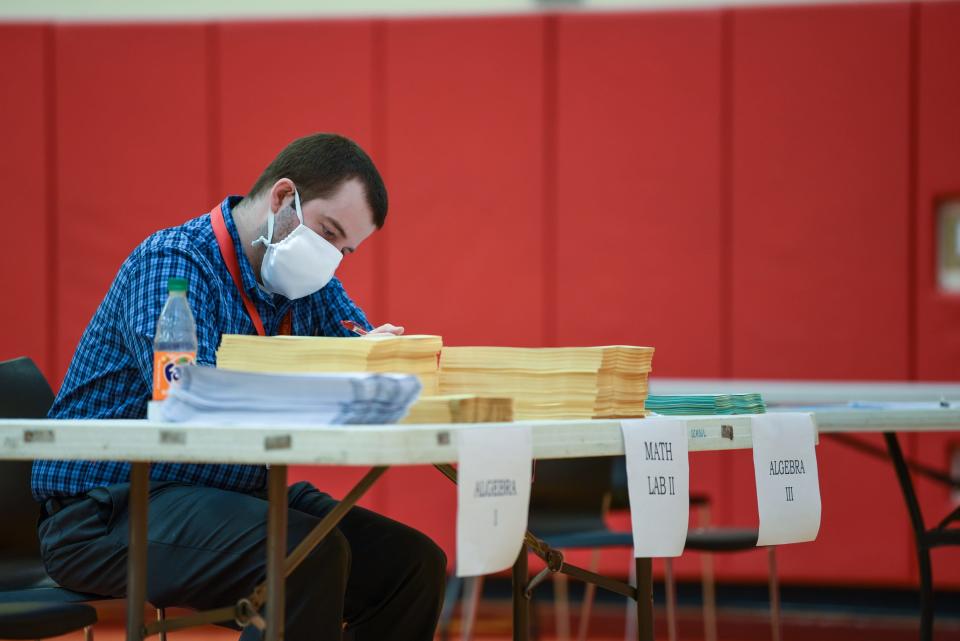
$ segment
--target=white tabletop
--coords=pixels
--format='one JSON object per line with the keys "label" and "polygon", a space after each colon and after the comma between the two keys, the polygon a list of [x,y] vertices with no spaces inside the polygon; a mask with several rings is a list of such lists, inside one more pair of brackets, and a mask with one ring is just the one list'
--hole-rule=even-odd
{"label": "white tabletop", "polygon": [[[457,461],[458,432],[467,429],[528,425],[532,429],[535,458],[565,458],[624,454],[619,420],[545,421],[475,424],[306,426],[298,425],[229,426],[172,424],[139,420],[0,420],[0,459],[54,459],[346,465],[390,465],[448,463]],[[960,430],[960,409],[906,410],[855,410],[830,408],[813,412],[820,432],[939,431]],[[669,417],[674,421],[689,420],[689,451],[751,448],[751,418],[747,416],[692,417]]]}
{"label": "white tabletop", "polygon": [[[535,421],[507,423],[403,425],[287,425],[233,426],[165,423],[133,420],[0,420],[0,458],[13,459],[57,458],[61,459],[246,463],[357,465],[392,465],[457,462],[458,432],[465,429],[494,427],[508,429],[521,424],[532,428],[535,458],[560,458],[623,454],[619,420]],[[691,441],[691,449],[733,449],[751,447],[749,417],[697,417],[692,423],[699,430]],[[722,438],[721,423],[732,426],[733,438]]]}

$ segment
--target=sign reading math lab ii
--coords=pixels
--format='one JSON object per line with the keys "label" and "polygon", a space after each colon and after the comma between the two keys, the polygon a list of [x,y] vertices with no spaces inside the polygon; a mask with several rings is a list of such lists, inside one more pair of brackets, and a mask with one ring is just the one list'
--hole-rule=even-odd
{"label": "sign reading math lab ii", "polygon": [[673,557],[682,553],[686,537],[689,507],[689,477],[687,436],[687,422],[675,419],[648,418],[640,420],[625,420],[621,422],[625,450],[635,553],[636,557]]}
{"label": "sign reading math lab ii", "polygon": [[[659,442],[644,440],[645,461],[652,461],[673,462],[673,443],[669,441],[659,441]],[[647,475],[648,493],[652,495],[667,495],[676,496],[676,477],[673,475],[662,475]]]}

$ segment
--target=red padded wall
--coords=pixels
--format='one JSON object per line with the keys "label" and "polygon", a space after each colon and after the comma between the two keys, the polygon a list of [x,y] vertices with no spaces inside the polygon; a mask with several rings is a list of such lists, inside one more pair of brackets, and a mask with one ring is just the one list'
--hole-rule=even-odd
{"label": "red padded wall", "polygon": [[[960,2],[919,4],[917,8],[917,61],[915,70],[916,110],[916,200],[915,269],[916,351],[915,374],[921,380],[960,380],[960,295],[939,293],[936,274],[937,240],[936,204],[943,197],[960,198],[960,123],[956,120],[960,109],[960,86],[956,70],[960,64]],[[919,460],[938,469],[948,469],[951,453],[960,449],[960,438],[951,434],[918,434],[910,441]],[[945,486],[915,476],[915,485],[928,528],[934,524],[956,506]],[[960,587],[960,558],[955,549],[934,550],[934,580],[937,588]]]}
{"label": "red padded wall", "polygon": [[[655,345],[654,375],[720,377],[721,251],[720,185],[721,17],[719,12],[560,15],[556,25],[556,150],[555,210],[556,338],[559,345],[636,344]],[[712,494],[715,521],[727,497],[711,490],[722,486],[719,457],[697,454],[690,458],[692,489]],[[631,549],[603,553],[601,566],[606,571],[624,575],[630,565]],[[690,554],[677,561],[675,568],[679,577],[698,577],[699,557]],[[587,565],[587,554],[573,560]]]}
{"label": "red padded wall", "polygon": [[[732,291],[733,374],[737,377],[904,379],[908,372],[908,245],[909,9],[904,5],[864,5],[860,6],[745,10],[734,12],[732,28]],[[816,543],[784,547],[780,555],[783,579],[898,582],[907,576],[909,551],[905,513],[889,467],[825,441],[818,447],[823,501],[823,527]],[[735,467],[730,486],[744,489],[733,515],[737,522],[756,520],[752,462],[745,452]],[[722,560],[724,571],[755,577],[764,570],[764,555],[742,555]],[[884,511],[864,497],[868,486],[872,496],[890,497]],[[882,537],[864,537],[863,532],[884,532]]]}
{"label": "red padded wall", "polygon": [[[216,100],[219,116],[213,123],[218,144],[215,159],[222,167],[217,184],[217,198],[226,193],[246,194],[258,176],[281,149],[295,138],[315,132],[332,132],[348,136],[366,150],[377,163],[380,155],[374,145],[374,98],[378,89],[373,83],[383,78],[374,78],[374,27],[372,21],[336,21],[229,23],[216,27],[214,65],[218,67]],[[376,324],[381,320],[375,293],[374,275],[378,258],[378,235],[374,234],[358,251],[345,259],[338,272],[349,293]]]}
{"label": "red padded wall", "polygon": [[138,243],[155,230],[180,223],[210,210],[205,27],[194,25],[119,25],[115,26],[56,26],[56,122],[58,142],[57,171],[57,225],[58,277],[57,357],[59,373],[64,373],[85,326],[108,289],[122,261]]}
{"label": "red padded wall", "polygon": [[916,272],[917,354],[916,373],[918,378],[932,380],[960,380],[960,294],[941,294],[936,283],[936,199],[947,196],[960,199],[960,121],[957,116],[960,111],[960,83],[957,70],[960,66],[960,2],[920,4],[919,35],[919,59],[917,83],[917,129]]}
{"label": "red padded wall", "polygon": [[[386,162],[393,220],[386,228],[387,321],[406,326],[409,332],[442,334],[447,344],[539,345],[542,341],[543,99],[543,19],[523,18],[399,20],[386,24]],[[429,467],[391,469],[387,488],[388,513],[427,532],[454,557],[455,489]]]}
{"label": "red padded wall", "polygon": [[[47,46],[50,28],[34,25],[0,25],[0,103],[3,107],[0,128],[3,152],[0,156],[0,192],[5,194],[7,214],[4,218],[11,240],[0,254],[0,272],[6,275],[4,282],[5,310],[0,338],[0,360],[29,355],[51,378],[48,324],[51,319],[47,286],[50,278],[49,217],[55,185],[48,174],[50,133],[47,120],[49,100]],[[11,305],[18,311],[12,314],[6,305]]]}
{"label": "red padded wall", "polygon": [[543,20],[522,17],[489,19],[397,20],[386,25],[386,154],[394,220],[387,230],[387,312],[390,322],[403,324],[412,332],[442,334],[447,344],[539,345],[542,339],[543,133]]}
{"label": "red padded wall", "polygon": [[556,229],[557,333],[559,345],[624,344],[655,345],[654,371],[656,375],[720,377],[722,286],[720,268],[721,245],[720,182],[721,19],[719,11],[614,15],[574,15],[559,17],[558,42]]}
{"label": "red padded wall", "polygon": [[908,376],[908,232],[909,8],[905,5],[859,5],[839,7],[765,9],[736,11],[733,25],[732,190],[732,372],[735,377],[834,379],[902,379]]}

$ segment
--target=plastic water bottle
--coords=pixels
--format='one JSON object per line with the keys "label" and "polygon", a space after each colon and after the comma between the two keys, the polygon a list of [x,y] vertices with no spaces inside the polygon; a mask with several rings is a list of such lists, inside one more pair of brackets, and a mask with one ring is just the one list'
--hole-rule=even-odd
{"label": "plastic water bottle", "polygon": [[154,349],[153,400],[164,400],[168,394],[171,383],[179,378],[179,367],[195,362],[197,350],[197,339],[195,321],[187,299],[187,279],[172,277],[168,281],[168,297],[158,320],[155,334]]}

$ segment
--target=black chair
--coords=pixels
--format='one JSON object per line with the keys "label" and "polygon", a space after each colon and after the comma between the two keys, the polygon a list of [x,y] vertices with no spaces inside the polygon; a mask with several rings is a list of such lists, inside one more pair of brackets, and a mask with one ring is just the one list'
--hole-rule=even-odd
{"label": "black chair", "polygon": [[[40,508],[31,495],[30,479],[32,462],[28,461],[0,461],[0,514],[4,515],[4,527],[0,529],[0,638],[39,638],[56,635],[90,626],[96,619],[96,610],[80,603],[108,598],[97,595],[77,592],[59,586],[47,576],[40,555],[36,526]],[[0,418],[45,418],[54,400],[53,392],[43,375],[31,359],[23,357],[0,363]],[[19,628],[25,636],[12,636]]]}
{"label": "black chair", "polygon": [[[552,547],[560,550],[591,549],[591,556],[587,569],[591,572],[598,572],[601,549],[622,546],[622,533],[610,530],[604,521],[611,502],[611,486],[612,460],[609,456],[577,459],[538,461],[531,493],[528,529]],[[562,641],[570,638],[568,592],[569,577],[562,573],[553,573],[554,611],[557,638]],[[586,582],[579,620],[578,638],[585,640],[597,585]]]}
{"label": "black chair", "polygon": [[[630,510],[625,457],[600,457],[567,461],[540,461],[537,468],[537,480],[531,493],[530,530],[543,538],[553,547],[564,549],[592,549],[589,571],[597,572],[601,548],[633,546],[632,532],[612,531],[607,527],[605,517],[610,510]],[[757,529],[719,528],[709,526],[710,501],[707,496],[691,494],[689,505],[699,513],[699,527],[688,529],[684,550],[707,552],[725,552],[755,549],[758,533]],[[703,580],[705,640],[716,640],[716,605],[712,560],[709,554],[703,554]],[[667,626],[670,641],[677,639],[676,610],[676,593],[671,559],[664,559]],[[558,639],[569,639],[566,575],[554,574]],[[586,584],[577,637],[581,641],[586,639],[596,585]],[[774,640],[779,641],[779,593],[773,569],[771,588],[773,611]],[[629,601],[626,619],[626,638],[635,638],[635,602]],[[636,581],[631,566],[631,584]]]}
{"label": "black chair", "polygon": [[[30,480],[32,463],[28,461],[0,461],[0,512],[5,518],[4,526],[0,531],[0,603],[23,602],[49,602],[72,603],[100,599],[104,597],[76,592],[57,586],[47,575],[41,559],[36,528],[40,511],[31,494]],[[43,375],[30,358],[22,358],[0,362],[0,418],[45,418],[54,398],[53,392]]]}
{"label": "black chair", "polygon": [[0,639],[44,639],[62,635],[83,629],[85,641],[93,641],[93,626],[97,621],[96,609],[88,605],[77,603],[50,603],[25,602],[21,603],[0,603]]}
{"label": "black chair", "polygon": [[[46,603],[51,608],[41,613],[53,625],[57,605],[64,606],[94,601],[110,600],[114,597],[74,591],[60,586],[47,575],[41,559],[36,527],[40,512],[39,506],[32,498],[30,478],[32,465],[31,461],[0,461],[0,514],[5,514],[6,522],[0,532],[0,608],[10,608],[10,616],[25,617],[29,609],[24,604]],[[45,419],[54,399],[52,389],[35,363],[28,356],[0,362],[0,418]],[[63,621],[82,620],[87,606],[79,608],[62,607]],[[164,609],[157,608],[157,619],[162,621],[165,617]],[[166,632],[160,632],[160,640],[166,641]],[[5,616],[0,609],[0,619]]]}

